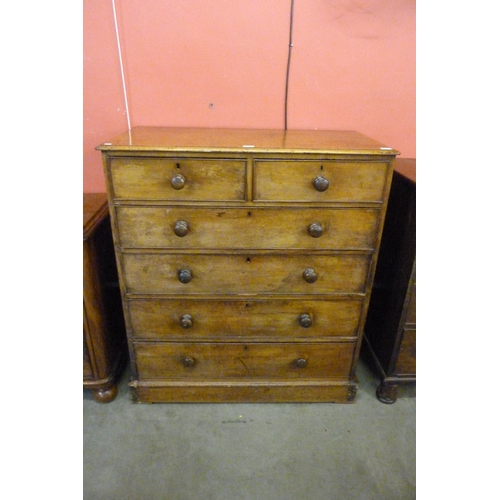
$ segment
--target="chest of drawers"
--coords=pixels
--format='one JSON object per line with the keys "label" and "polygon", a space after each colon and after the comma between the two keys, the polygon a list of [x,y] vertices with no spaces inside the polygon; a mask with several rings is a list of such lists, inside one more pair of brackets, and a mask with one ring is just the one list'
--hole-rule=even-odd
{"label": "chest of drawers", "polygon": [[355,132],[212,129],[185,129],[138,127],[98,147],[103,157],[131,362],[131,394],[135,402],[353,402],[357,388],[355,371],[383,225],[394,159],[398,152]]}

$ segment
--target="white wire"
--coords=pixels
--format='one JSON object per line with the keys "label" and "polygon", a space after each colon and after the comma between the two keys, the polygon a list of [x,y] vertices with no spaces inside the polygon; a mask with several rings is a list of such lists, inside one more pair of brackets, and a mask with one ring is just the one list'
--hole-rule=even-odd
{"label": "white wire", "polygon": [[116,13],[115,0],[112,0],[113,11],[117,42],[119,57],[121,71],[121,75],[124,95],[126,112],[128,128],[129,133],[131,131],[131,127],[129,114],[127,93],[124,74],[122,56],[121,51],[121,47]]}

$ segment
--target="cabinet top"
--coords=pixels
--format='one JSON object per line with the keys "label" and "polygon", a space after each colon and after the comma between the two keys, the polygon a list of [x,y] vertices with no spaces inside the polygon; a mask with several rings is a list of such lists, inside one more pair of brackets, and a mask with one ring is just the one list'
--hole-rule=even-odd
{"label": "cabinet top", "polygon": [[361,154],[384,155],[399,155],[398,151],[354,131],[310,130],[293,130],[210,128],[176,128],[154,127],[136,127],[95,148],[101,151],[181,151],[204,152],[274,152],[278,153],[287,152]]}

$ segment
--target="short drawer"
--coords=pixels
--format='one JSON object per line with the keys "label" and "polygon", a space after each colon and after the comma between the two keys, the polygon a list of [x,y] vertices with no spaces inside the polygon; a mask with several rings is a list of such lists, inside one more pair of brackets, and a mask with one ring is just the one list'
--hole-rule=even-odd
{"label": "short drawer", "polygon": [[123,253],[123,259],[127,292],[141,294],[252,294],[325,294],[338,292],[364,293],[368,269],[372,255],[226,255],[166,254],[141,254]]}
{"label": "short drawer", "polygon": [[139,379],[187,378],[191,379],[258,378],[270,378],[303,379],[317,378],[324,379],[334,377],[347,379],[351,371],[355,342],[310,344],[290,343],[155,343],[136,342],[135,347]]}
{"label": "short drawer", "polygon": [[168,340],[174,338],[194,338],[198,339],[218,337],[235,338],[250,337],[254,338],[275,336],[290,340],[302,337],[317,338],[335,336],[344,336],[353,337],[357,336],[360,312],[361,312],[362,300],[265,300],[216,300],[134,299],[129,301],[129,308],[134,338],[158,340]]}
{"label": "short drawer", "polygon": [[312,202],[383,202],[384,188],[389,164],[384,162],[313,161],[299,160],[295,161],[267,160],[256,160],[254,167],[254,201]]}
{"label": "short drawer", "polygon": [[245,201],[246,171],[246,160],[166,158],[139,158],[117,158],[111,159],[111,173],[114,197],[120,199],[187,201]]}
{"label": "short drawer", "polygon": [[267,209],[213,208],[155,207],[127,207],[117,207],[117,215],[121,247],[129,248],[244,249],[351,249],[371,250],[374,248],[378,223],[379,209],[305,209],[295,208],[283,209],[271,208]]}

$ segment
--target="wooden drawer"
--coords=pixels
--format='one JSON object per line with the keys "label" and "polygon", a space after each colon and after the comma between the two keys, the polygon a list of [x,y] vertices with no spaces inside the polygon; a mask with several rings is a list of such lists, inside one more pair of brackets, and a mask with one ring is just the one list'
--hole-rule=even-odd
{"label": "wooden drawer", "polygon": [[[115,199],[123,199],[185,201],[245,201],[246,171],[246,160],[221,159],[149,158],[137,157],[139,158],[111,158],[111,174]],[[173,178],[184,179],[177,187],[184,182],[183,188],[175,189],[172,184]]]}
{"label": "wooden drawer", "polygon": [[[318,203],[325,202],[382,202],[384,190],[385,180],[389,167],[388,163],[382,162],[311,161],[301,160],[292,161],[266,160],[256,160],[254,168],[254,201],[310,202]],[[313,184],[317,177],[324,177],[328,182],[328,188],[324,191],[318,191]]]}
{"label": "wooden drawer", "polygon": [[168,378],[209,379],[254,378],[275,379],[344,378],[348,380],[355,346],[355,342],[310,344],[299,343],[157,343],[135,342],[135,350],[141,379],[163,379]]}
{"label": "wooden drawer", "polygon": [[267,209],[213,208],[155,207],[117,207],[117,213],[121,246],[127,248],[161,248],[214,249],[218,248],[235,249],[251,248],[256,249],[353,249],[372,250],[375,244],[379,213],[378,209],[287,209],[271,208]]}
{"label": "wooden drawer", "polygon": [[[246,255],[141,254],[123,253],[123,260],[127,291],[130,293],[193,294],[323,294],[339,292],[350,293],[364,293],[369,264],[371,259],[370,255]],[[314,283],[306,282],[303,273],[308,269],[313,269],[317,278]],[[188,271],[192,279],[187,283],[182,283],[179,278],[180,271]]]}
{"label": "wooden drawer", "polygon": [[321,338],[327,336],[356,336],[358,331],[359,317],[362,304],[361,300],[257,300],[214,300],[137,299],[128,301],[134,338],[155,339],[189,338],[198,339],[218,337],[236,338],[247,337],[267,337],[272,336],[285,338],[289,341],[299,337]]}
{"label": "wooden drawer", "polygon": [[396,365],[395,373],[398,375],[416,375],[416,328],[411,328],[405,327],[403,330],[401,344]]}

